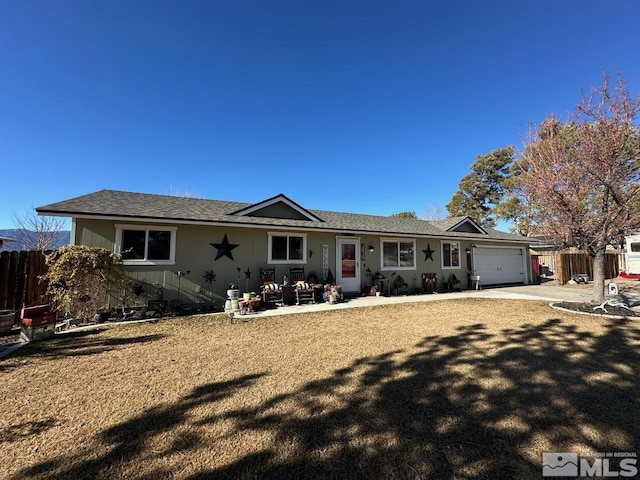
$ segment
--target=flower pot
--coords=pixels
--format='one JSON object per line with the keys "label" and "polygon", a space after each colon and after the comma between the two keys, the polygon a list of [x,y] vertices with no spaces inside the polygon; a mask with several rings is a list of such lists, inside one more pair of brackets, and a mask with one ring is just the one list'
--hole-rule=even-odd
{"label": "flower pot", "polygon": [[15,314],[14,314],[13,310],[0,310],[0,333],[8,333],[12,330],[14,323]]}

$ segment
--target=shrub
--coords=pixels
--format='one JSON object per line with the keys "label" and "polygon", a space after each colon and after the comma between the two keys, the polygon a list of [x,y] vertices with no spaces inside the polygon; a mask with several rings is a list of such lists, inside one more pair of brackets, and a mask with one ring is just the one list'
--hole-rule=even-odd
{"label": "shrub", "polygon": [[121,297],[128,284],[126,273],[119,255],[102,248],[98,248],[81,245],[68,245],[53,252],[46,257],[46,262],[49,268],[47,273],[43,277],[48,283],[47,293],[51,296],[56,309],[66,308],[72,316],[91,320],[97,311],[108,304],[111,296]]}

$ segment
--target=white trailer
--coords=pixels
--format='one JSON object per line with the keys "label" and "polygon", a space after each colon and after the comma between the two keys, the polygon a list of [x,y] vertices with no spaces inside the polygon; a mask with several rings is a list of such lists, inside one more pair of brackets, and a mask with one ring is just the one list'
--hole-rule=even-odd
{"label": "white trailer", "polygon": [[625,236],[625,273],[633,275],[640,275],[640,234]]}

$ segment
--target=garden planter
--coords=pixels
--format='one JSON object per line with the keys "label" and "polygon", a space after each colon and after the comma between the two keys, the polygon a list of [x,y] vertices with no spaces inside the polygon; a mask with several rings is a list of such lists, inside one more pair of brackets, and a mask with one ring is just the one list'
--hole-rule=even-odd
{"label": "garden planter", "polygon": [[25,307],[21,310],[21,322],[24,327],[34,327],[42,325],[52,324],[56,322],[57,316],[55,312],[49,312],[49,305],[39,305],[41,306]]}
{"label": "garden planter", "polygon": [[0,334],[9,333],[12,329],[15,319],[15,314],[13,310],[0,310]]}

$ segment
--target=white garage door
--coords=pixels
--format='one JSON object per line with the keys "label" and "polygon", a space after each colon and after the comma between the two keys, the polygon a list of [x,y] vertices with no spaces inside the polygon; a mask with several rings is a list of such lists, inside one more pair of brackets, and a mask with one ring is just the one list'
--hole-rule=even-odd
{"label": "white garage door", "polygon": [[525,266],[523,260],[523,250],[519,248],[480,248],[478,247],[474,249],[474,257],[473,262],[475,273],[481,276],[481,285],[487,285],[525,283]]}

